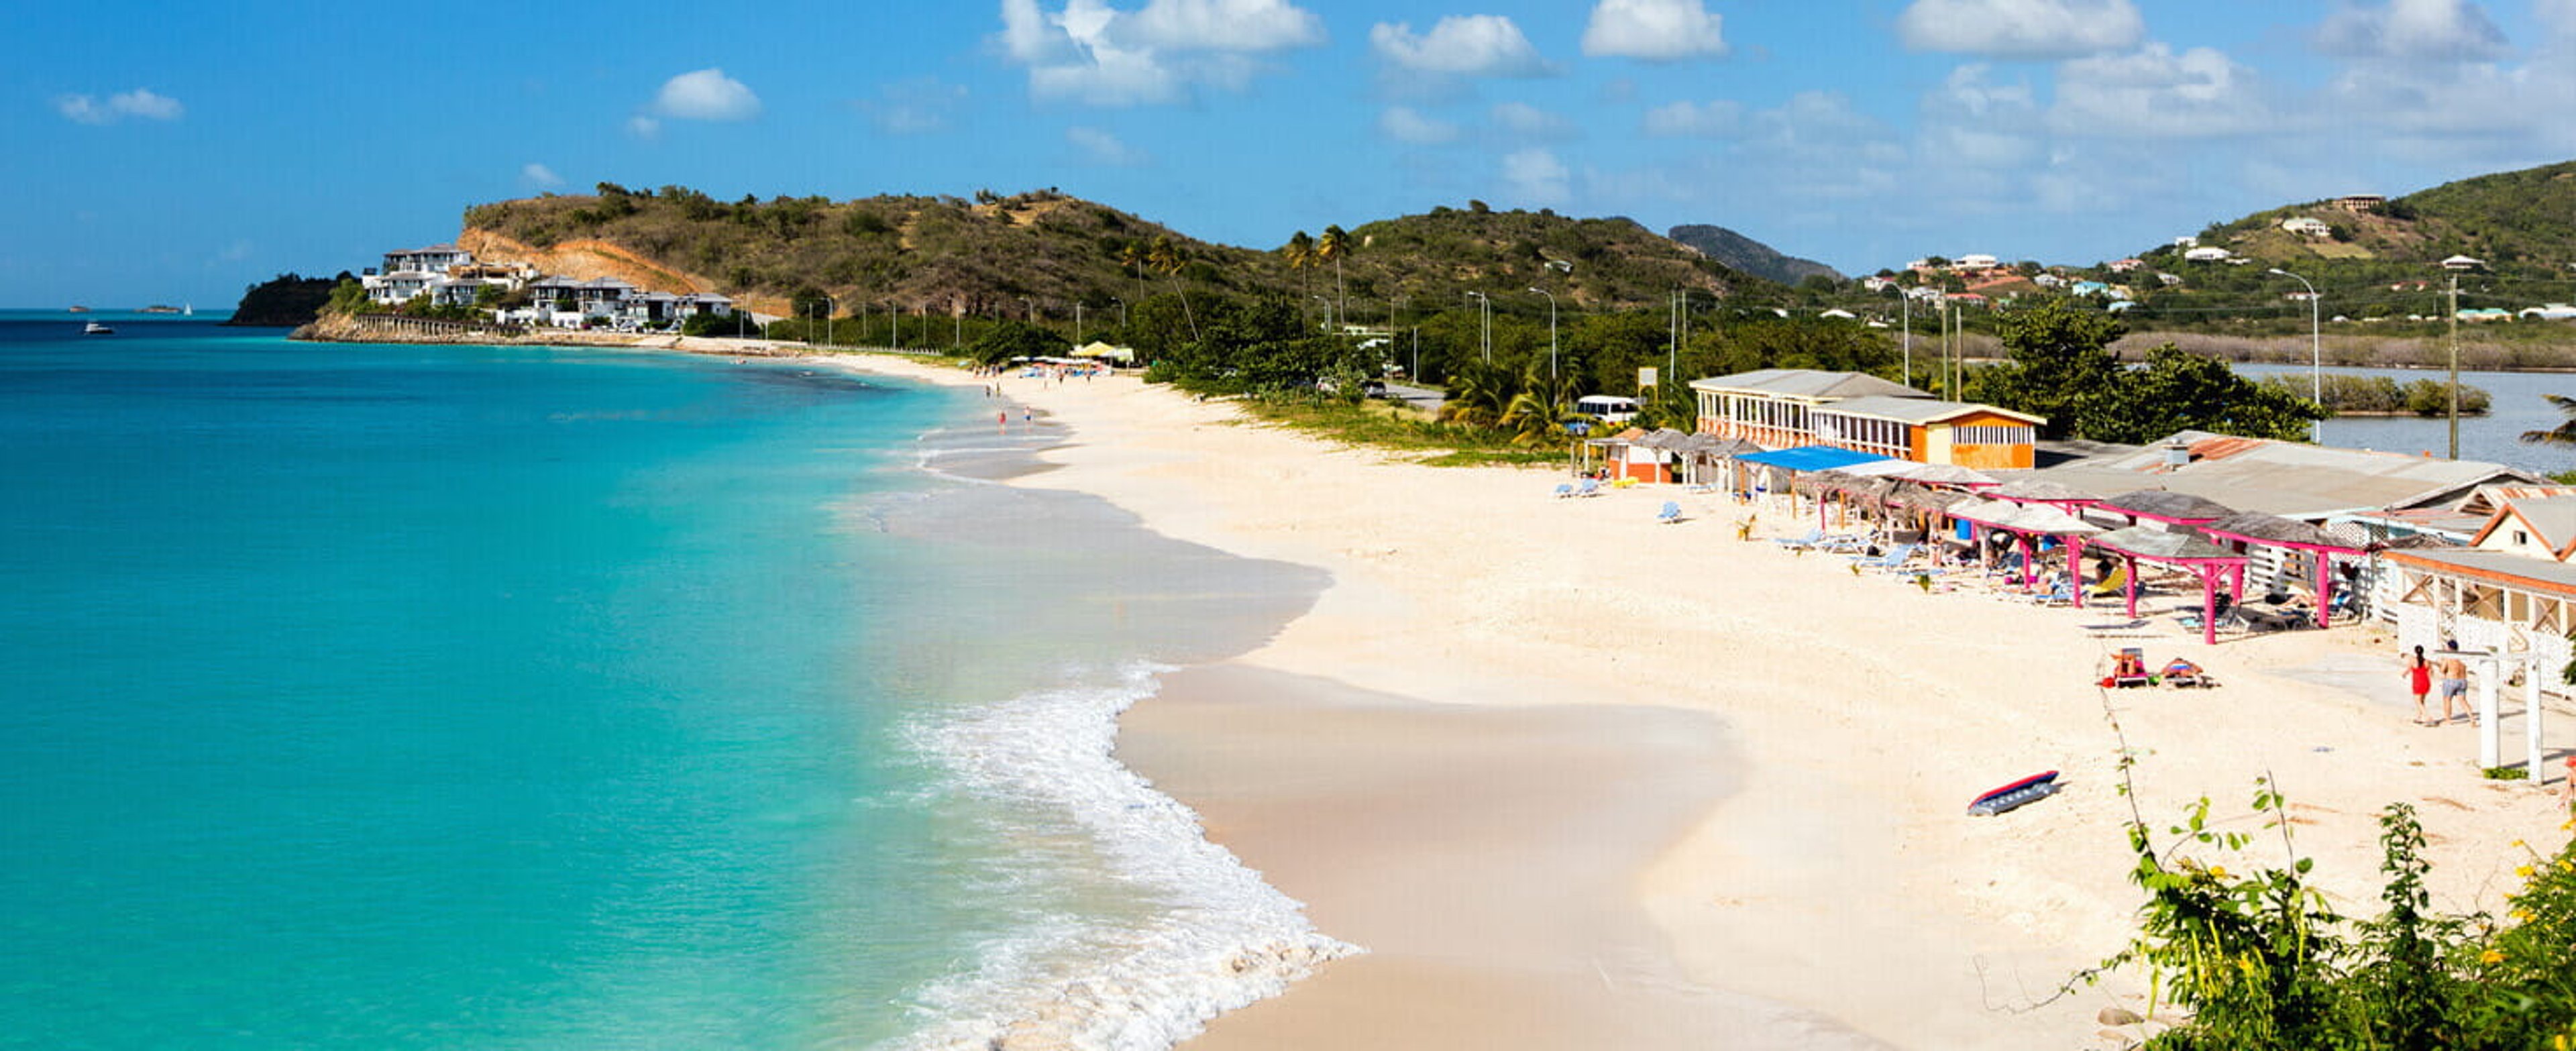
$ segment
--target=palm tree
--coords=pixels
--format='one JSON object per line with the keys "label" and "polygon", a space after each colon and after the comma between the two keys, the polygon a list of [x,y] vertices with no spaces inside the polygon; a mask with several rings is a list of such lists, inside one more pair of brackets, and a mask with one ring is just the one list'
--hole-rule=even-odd
{"label": "palm tree", "polygon": [[1447,386],[1447,396],[1441,411],[1442,417],[1451,422],[1472,426],[1492,426],[1517,392],[1513,384],[1514,376],[1507,370],[1482,363],[1470,361],[1462,363],[1450,373]]}
{"label": "palm tree", "polygon": [[1560,425],[1564,420],[1571,402],[1571,381],[1550,378],[1533,369],[1521,379],[1519,390],[1504,407],[1497,421],[1498,425],[1515,432],[1514,444],[1532,446],[1553,442],[1561,433]]}
{"label": "palm tree", "polygon": [[1140,303],[1143,299],[1145,294],[1144,269],[1148,262],[1149,254],[1145,244],[1141,239],[1129,239],[1121,247],[1119,257],[1121,265],[1134,268],[1138,280],[1137,298]]}
{"label": "palm tree", "polygon": [[1282,250],[1288,267],[1299,274],[1301,279],[1300,304],[1301,320],[1307,316],[1308,310],[1303,304],[1310,300],[1311,294],[1305,272],[1317,262],[1315,240],[1306,232],[1301,229],[1296,232]]}
{"label": "palm tree", "polygon": [[2576,446],[2576,397],[2548,394],[2543,394],[2544,398],[2554,407],[2561,411],[2566,419],[2556,427],[2548,430],[2526,431],[2519,436],[2519,440],[2526,443],[2562,446]]}
{"label": "palm tree", "polygon": [[1332,262],[1336,270],[1336,315],[1347,319],[1346,292],[1344,288],[1342,260],[1351,252],[1352,247],[1348,234],[1337,225],[1327,225],[1315,248],[1315,258]]}
{"label": "palm tree", "polygon": [[1186,293],[1177,278],[1184,264],[1180,255],[1167,234],[1156,238],[1146,256],[1147,261],[1156,269],[1166,274],[1171,280],[1184,307],[1185,317],[1191,329],[1193,342],[1201,339]]}

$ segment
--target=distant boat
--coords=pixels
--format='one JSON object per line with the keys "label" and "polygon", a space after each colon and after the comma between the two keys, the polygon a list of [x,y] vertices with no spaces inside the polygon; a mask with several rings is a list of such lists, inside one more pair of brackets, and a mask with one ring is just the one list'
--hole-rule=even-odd
{"label": "distant boat", "polygon": [[93,321],[86,324],[83,330],[83,335],[112,335],[115,330],[107,324]]}
{"label": "distant boat", "polygon": [[136,312],[152,314],[179,314],[181,309],[164,304],[155,304],[141,308]]}
{"label": "distant boat", "polygon": [[91,308],[80,305],[73,305],[68,308],[68,312],[75,313],[87,313],[91,311]]}
{"label": "distant boat", "polygon": [[182,308],[182,316],[193,316],[193,303],[185,303]]}

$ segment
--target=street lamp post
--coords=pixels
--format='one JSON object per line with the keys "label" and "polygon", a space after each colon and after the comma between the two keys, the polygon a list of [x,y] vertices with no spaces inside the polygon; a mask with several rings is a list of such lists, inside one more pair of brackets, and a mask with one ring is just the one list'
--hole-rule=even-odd
{"label": "street lamp post", "polygon": [[1903,385],[1911,387],[1911,341],[1910,308],[1914,297],[1905,290],[1900,288],[1901,314],[1901,342],[1903,358]]}
{"label": "street lamp post", "polygon": [[1490,318],[1490,298],[1484,292],[1471,290],[1464,294],[1479,302],[1482,325],[1481,346],[1483,363],[1490,365],[1491,359]]}
{"label": "street lamp post", "polygon": [[1529,291],[1546,296],[1550,304],[1550,380],[1555,380],[1558,376],[1557,307],[1553,294],[1543,289],[1532,286]]}
{"label": "street lamp post", "polygon": [[1327,313],[1325,332],[1329,334],[1335,331],[1334,324],[1334,306],[1333,301],[1320,295],[1310,295],[1310,297],[1324,303]]}
{"label": "street lamp post", "polygon": [[1029,323],[1034,324],[1034,307],[1033,300],[1028,297],[1019,297],[1019,301],[1022,302],[1026,311],[1026,319]]}
{"label": "street lamp post", "polygon": [[1076,310],[1076,333],[1074,344],[1078,347],[1083,345],[1083,316],[1084,304],[1078,299],[1075,304]]}
{"label": "street lamp post", "polygon": [[[2311,308],[2312,361],[2312,401],[2322,408],[2321,369],[2321,298],[2316,288],[2308,279],[2275,266],[2267,271],[2273,275],[2289,277],[2300,282],[2306,290]],[[2312,424],[2312,441],[2322,445],[2322,419]]]}

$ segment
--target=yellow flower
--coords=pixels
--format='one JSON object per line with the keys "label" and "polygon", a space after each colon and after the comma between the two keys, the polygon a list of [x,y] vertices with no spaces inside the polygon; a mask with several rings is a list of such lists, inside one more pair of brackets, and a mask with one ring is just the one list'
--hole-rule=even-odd
{"label": "yellow flower", "polygon": [[2219,879],[2224,879],[2228,878],[2228,873],[2223,865],[2213,865],[2209,871],[2212,876]]}
{"label": "yellow flower", "polygon": [[2482,963],[2489,964],[2495,964],[2503,962],[2505,956],[2498,950],[2490,949],[2483,952],[2480,958]]}
{"label": "yellow flower", "polygon": [[2523,908],[2515,908],[2511,914],[2517,921],[2528,923],[2533,920],[2534,915],[2530,910]]}
{"label": "yellow flower", "polygon": [[2535,872],[2532,865],[2523,865],[2516,868],[2516,874],[2520,877],[2527,879],[2531,878]]}
{"label": "yellow flower", "polygon": [[2515,848],[2524,848],[2528,846],[2524,840],[2518,839],[2511,842],[2509,845]]}

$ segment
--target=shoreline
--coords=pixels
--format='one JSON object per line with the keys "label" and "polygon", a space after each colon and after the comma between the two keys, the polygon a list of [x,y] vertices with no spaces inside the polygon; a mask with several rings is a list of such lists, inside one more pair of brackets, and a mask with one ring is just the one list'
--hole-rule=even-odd
{"label": "shoreline", "polygon": [[[2369,626],[2204,645],[2161,623],[2088,633],[2115,617],[1958,594],[1934,594],[1732,537],[1731,523],[1748,514],[1779,525],[1778,513],[1684,495],[1688,523],[1652,525],[1661,490],[1564,503],[1545,499],[1549,475],[1503,468],[1433,469],[1241,421],[1234,410],[1122,378],[1059,386],[1005,378],[1003,390],[1063,420],[1083,438],[1044,456],[1058,468],[1011,484],[1092,492],[1136,513],[1153,530],[1234,553],[1323,567],[1334,579],[1317,606],[1264,648],[1222,664],[1422,702],[1509,711],[1574,705],[1613,723],[1612,707],[1672,708],[1718,719],[1741,757],[1740,790],[1716,800],[1670,843],[1640,850],[1628,887],[1692,995],[1772,1005],[1782,1047],[1845,1030],[1892,1047],[2110,1046],[2092,1015],[2103,1006],[2145,1011],[2143,976],[2123,974],[2042,1007],[2036,1001],[2126,943],[2136,905],[2105,700],[2089,685],[2102,658],[2123,644],[2199,661],[2227,685],[2217,690],[2110,696],[2136,755],[2140,812],[2157,828],[2204,794],[2221,826],[2252,829],[2252,781],[2269,775],[2290,794],[2302,854],[2317,859],[2317,884],[2345,911],[2371,912],[2378,885],[2375,813],[2387,801],[2416,802],[2433,837],[2435,903],[2458,910],[2492,904],[2508,881],[2510,839],[2547,840],[2562,818],[2542,792],[2478,781],[2469,732],[2408,728],[2395,669]],[[1278,888],[1310,907],[1325,935],[1379,948],[1339,918],[1386,910],[1386,889],[1332,875],[1420,863],[1437,845],[1373,839],[1335,823],[1335,807],[1296,797],[1297,787],[1366,780],[1358,758],[1331,747],[1331,705],[1291,706],[1273,737],[1308,761],[1270,784],[1189,769],[1225,753],[1219,738],[1188,732],[1189,706],[1226,703],[1176,692],[1140,702],[1127,719],[1140,770],[1207,817],[1209,836],[1245,857],[1329,858],[1313,875],[1282,864]],[[1390,1017],[1482,1017],[1495,992],[1406,982],[1377,963],[1339,962],[1280,998],[1218,1019],[1192,1047],[1281,1047],[1271,1032],[1363,1044]],[[2038,769],[2064,769],[2069,792],[2009,817],[1969,821],[1958,814],[1973,794]],[[1469,851],[1490,870],[1550,857],[1562,846],[1533,835],[1482,842]],[[945,368],[875,358],[851,366],[930,378]],[[1603,983],[1575,952],[1546,981]],[[2288,861],[2259,853],[2225,861],[2239,867]],[[2360,689],[2317,684],[2339,673]]]}

